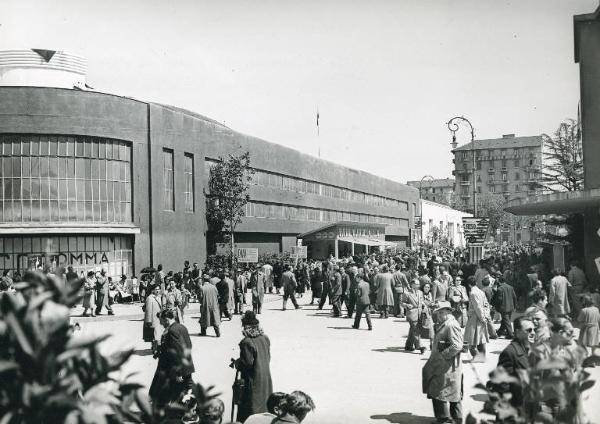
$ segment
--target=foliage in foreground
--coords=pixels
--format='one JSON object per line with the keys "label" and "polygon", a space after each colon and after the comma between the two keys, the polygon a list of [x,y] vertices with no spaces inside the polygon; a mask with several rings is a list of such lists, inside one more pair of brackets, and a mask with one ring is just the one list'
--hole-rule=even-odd
{"label": "foliage in foreground", "polygon": [[55,278],[38,272],[27,272],[22,282],[15,285],[16,293],[0,293],[0,424],[42,423],[93,424],[132,422],[146,423],[182,422],[180,417],[191,409],[195,412],[201,412],[205,404],[214,397],[206,392],[199,384],[193,388],[193,400],[186,405],[177,404],[161,410],[153,409],[142,385],[126,381],[129,376],[122,380],[115,377],[122,366],[132,354],[134,350],[128,350],[105,354],[100,351],[99,346],[109,335],[91,336],[74,334],[69,322],[70,308],[77,302],[83,280],[64,286]]}
{"label": "foliage in foreground", "polygon": [[[582,406],[582,394],[594,385],[595,381],[590,379],[590,373],[584,369],[598,362],[599,357],[593,356],[583,361],[583,367],[572,367],[572,363],[560,354],[553,353],[548,358],[541,361],[535,366],[527,370],[518,370],[518,377],[509,375],[501,366],[490,373],[490,379],[487,386],[480,382],[475,387],[486,392],[489,399],[482,412],[493,415],[494,419],[483,419],[479,421],[470,414],[466,419],[465,424],[490,424],[494,423],[519,424],[531,423],[576,424],[588,424],[592,422],[585,416]],[[517,393],[521,394],[523,402],[513,402],[513,396]]]}

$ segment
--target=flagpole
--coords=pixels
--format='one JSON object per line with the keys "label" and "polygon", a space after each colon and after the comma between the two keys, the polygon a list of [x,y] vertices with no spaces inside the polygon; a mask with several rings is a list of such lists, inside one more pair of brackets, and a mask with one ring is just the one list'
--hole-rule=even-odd
{"label": "flagpole", "polygon": [[321,156],[320,143],[319,137],[320,133],[319,122],[319,110],[317,106],[316,122],[317,130],[317,135],[318,153],[318,157],[320,160]]}

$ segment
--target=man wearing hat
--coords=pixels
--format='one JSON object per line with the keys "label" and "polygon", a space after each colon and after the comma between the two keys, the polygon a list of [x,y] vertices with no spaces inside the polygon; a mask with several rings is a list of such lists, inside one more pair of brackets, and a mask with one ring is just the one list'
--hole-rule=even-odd
{"label": "man wearing hat", "polygon": [[338,265],[334,265],[333,272],[330,277],[330,297],[333,308],[333,317],[341,317],[341,302],[343,290],[342,283],[342,276]]}
{"label": "man wearing hat", "polygon": [[201,327],[201,336],[206,336],[206,331],[209,326],[213,327],[217,337],[220,337],[220,314],[218,298],[218,291],[216,287],[208,281],[210,276],[204,275],[204,282],[200,289],[200,300],[201,304],[200,311],[201,314],[199,322]]}
{"label": "man wearing hat", "polygon": [[422,390],[432,401],[435,418],[438,423],[462,423],[462,407],[461,402],[463,393],[462,388],[462,365],[460,356],[463,346],[463,339],[461,327],[452,314],[452,308],[450,303],[442,300],[434,311],[437,316],[439,325],[433,341],[432,352],[422,371]]}
{"label": "man wearing hat", "polygon": [[234,314],[241,314],[243,311],[243,305],[245,302],[245,295],[247,283],[246,277],[241,268],[238,267],[235,278],[234,293],[235,306],[234,307]]}
{"label": "man wearing hat", "polygon": [[266,277],[262,270],[262,266],[259,262],[256,267],[252,273],[250,279],[250,285],[252,293],[252,301],[253,309],[254,313],[259,314],[261,313],[262,304],[264,299],[264,294],[266,290],[266,286],[267,282]]}

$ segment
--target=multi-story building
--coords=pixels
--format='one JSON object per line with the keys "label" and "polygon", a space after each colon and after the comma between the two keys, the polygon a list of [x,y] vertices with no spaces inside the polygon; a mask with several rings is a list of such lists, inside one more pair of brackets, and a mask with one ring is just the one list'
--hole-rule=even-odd
{"label": "multi-story building", "polygon": [[[418,189],[313,157],[285,147],[239,133],[209,118],[180,108],[89,90],[85,86],[85,59],[63,52],[14,50],[0,52],[0,237],[0,269],[23,270],[36,265],[73,265],[78,272],[105,267],[111,276],[138,272],[145,266],[163,264],[166,269],[179,269],[185,260],[202,262],[207,255],[205,204],[206,177],[211,163],[230,154],[250,152],[252,167],[256,170],[245,217],[236,230],[236,242],[243,247],[257,247],[260,253],[278,253],[288,251],[297,243],[296,236],[332,224],[343,223],[344,233],[327,232],[327,250],[320,254],[337,253],[336,247],[360,246],[363,250],[387,243],[409,244],[418,202]],[[376,241],[360,235],[377,235]]]}
{"label": "multi-story building", "polygon": [[455,183],[455,179],[451,178],[437,179],[424,179],[422,180],[408,181],[407,185],[414,187],[420,190],[421,198],[427,200],[451,206],[453,206],[453,198]]}
{"label": "multi-story building", "polygon": [[[540,183],[543,157],[542,152],[543,141],[541,136],[531,136],[517,137],[513,134],[506,134],[501,138],[480,140],[457,147],[453,151],[455,168],[452,174],[456,177],[455,188],[456,208],[467,211],[473,212],[473,156],[475,152],[475,176],[478,204],[478,208],[491,198],[509,200],[536,195],[540,190]],[[503,228],[502,240],[528,241],[532,235],[529,228],[507,228]]]}

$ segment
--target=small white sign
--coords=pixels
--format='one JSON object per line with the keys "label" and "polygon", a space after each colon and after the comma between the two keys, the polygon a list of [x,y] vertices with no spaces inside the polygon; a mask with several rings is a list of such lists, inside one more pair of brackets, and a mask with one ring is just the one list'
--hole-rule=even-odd
{"label": "small white sign", "polygon": [[599,274],[600,274],[600,257],[599,257],[595,259],[595,263]]}
{"label": "small white sign", "polygon": [[258,248],[236,248],[236,256],[238,262],[249,263],[258,263]]}
{"label": "small white sign", "polygon": [[293,246],[291,252],[291,256],[295,258],[307,258],[307,247],[305,246]]}
{"label": "small white sign", "polygon": [[303,239],[299,238],[297,240],[297,245],[298,247],[302,247]]}

